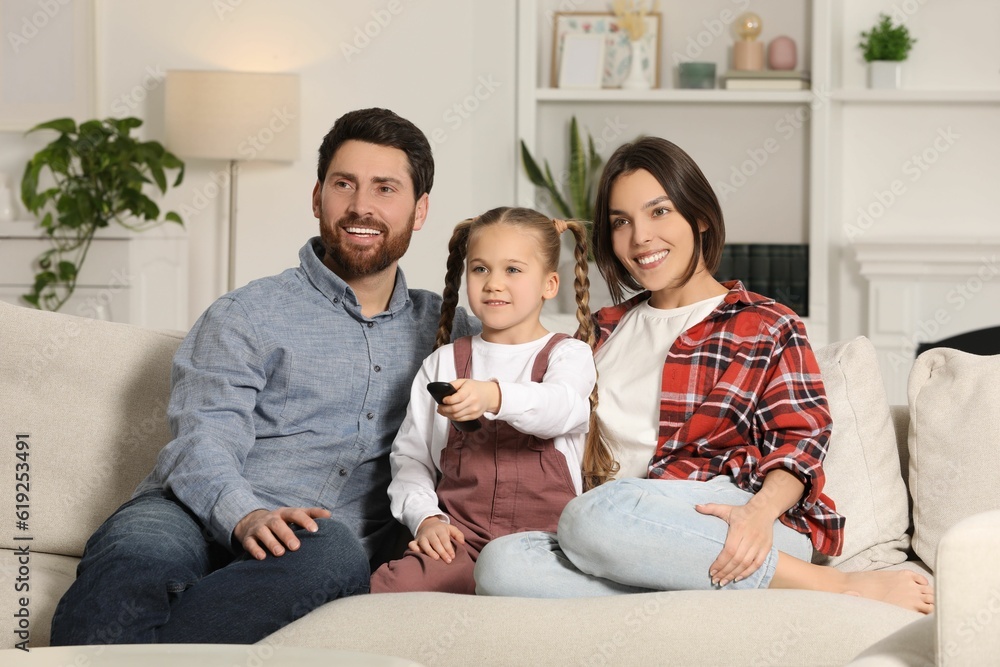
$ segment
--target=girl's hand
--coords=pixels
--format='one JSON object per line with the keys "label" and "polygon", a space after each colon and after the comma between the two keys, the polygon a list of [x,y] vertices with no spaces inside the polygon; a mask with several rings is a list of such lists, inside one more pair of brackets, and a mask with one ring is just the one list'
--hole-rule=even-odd
{"label": "girl's hand", "polygon": [[457,392],[444,398],[444,404],[437,406],[437,412],[443,416],[455,421],[466,421],[476,419],[486,412],[495,413],[499,411],[501,403],[501,396],[499,386],[496,382],[490,381],[485,382],[468,379],[456,379],[450,383],[456,388]]}
{"label": "girl's hand", "polygon": [[423,520],[419,526],[414,540],[408,542],[408,548],[413,551],[426,554],[435,560],[442,559],[447,563],[451,563],[455,556],[452,540],[464,545],[464,535],[453,525],[445,522],[433,515]]}
{"label": "girl's hand", "polygon": [[721,518],[729,524],[728,534],[722,551],[710,567],[709,573],[713,584],[721,586],[744,579],[761,567],[770,551],[773,543],[773,523],[775,519],[765,510],[761,510],[749,505],[738,506],[714,504],[696,505],[695,509],[700,513]]}

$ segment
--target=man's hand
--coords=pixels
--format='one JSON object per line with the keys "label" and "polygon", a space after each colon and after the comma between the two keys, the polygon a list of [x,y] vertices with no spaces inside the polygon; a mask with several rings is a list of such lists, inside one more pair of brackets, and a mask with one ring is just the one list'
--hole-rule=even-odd
{"label": "man's hand", "polygon": [[447,563],[451,563],[455,556],[452,540],[464,544],[464,536],[459,529],[435,516],[431,516],[423,520],[419,526],[414,540],[409,542],[408,547],[412,551],[424,553],[435,559],[442,559]]}
{"label": "man's hand", "polygon": [[300,544],[289,524],[294,524],[314,533],[319,527],[314,518],[328,518],[332,515],[328,510],[316,507],[308,508],[282,507],[271,511],[260,509],[251,512],[238,522],[233,532],[235,539],[254,559],[263,560],[269,552],[277,557],[283,555],[286,549],[293,551],[297,550]]}
{"label": "man's hand", "polygon": [[485,412],[497,413],[500,409],[501,403],[501,395],[498,383],[491,381],[479,381],[468,379],[456,379],[450,383],[456,388],[456,392],[443,399],[443,404],[438,406],[437,412],[443,416],[455,421],[466,421],[479,418]]}

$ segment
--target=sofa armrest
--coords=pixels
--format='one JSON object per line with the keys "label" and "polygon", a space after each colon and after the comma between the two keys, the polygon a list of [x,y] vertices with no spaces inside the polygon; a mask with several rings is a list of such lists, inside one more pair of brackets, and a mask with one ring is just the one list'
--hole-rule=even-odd
{"label": "sofa armrest", "polygon": [[949,529],[941,539],[937,552],[937,569],[935,573],[937,629],[937,664],[951,666],[992,664],[1000,653],[1000,570],[996,566],[996,556],[1000,551],[1000,509],[970,516]]}

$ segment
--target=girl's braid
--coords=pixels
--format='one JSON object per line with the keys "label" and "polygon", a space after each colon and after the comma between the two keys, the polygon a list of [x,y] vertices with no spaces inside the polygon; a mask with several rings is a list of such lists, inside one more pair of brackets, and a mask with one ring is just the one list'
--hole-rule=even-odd
{"label": "girl's braid", "polygon": [[470,218],[456,225],[449,243],[449,254],[447,262],[446,276],[441,313],[435,344],[436,349],[450,342],[453,322],[458,300],[468,243],[469,231],[474,219]]}

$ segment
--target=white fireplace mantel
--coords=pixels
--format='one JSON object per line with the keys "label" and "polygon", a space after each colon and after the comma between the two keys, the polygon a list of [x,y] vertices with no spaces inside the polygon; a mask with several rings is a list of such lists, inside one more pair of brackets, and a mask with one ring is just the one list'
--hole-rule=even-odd
{"label": "white fireplace mantel", "polygon": [[867,238],[853,245],[861,274],[869,281],[867,335],[875,345],[890,402],[905,403],[907,378],[918,343],[938,340],[969,331],[1000,324],[1000,238],[912,238],[902,240],[898,238]]}

